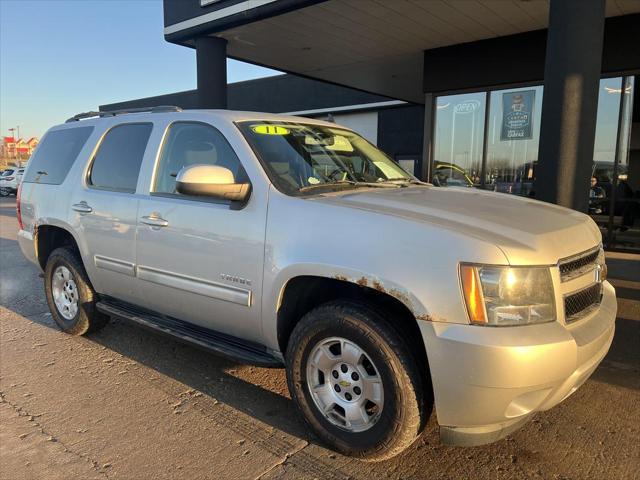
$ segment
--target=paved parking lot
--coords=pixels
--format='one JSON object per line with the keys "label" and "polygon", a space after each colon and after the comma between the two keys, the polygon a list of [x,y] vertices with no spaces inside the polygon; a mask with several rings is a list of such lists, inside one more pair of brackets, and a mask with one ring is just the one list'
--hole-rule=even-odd
{"label": "paved parking lot", "polygon": [[609,354],[594,376],[575,394],[557,408],[544,413],[507,439],[488,446],[464,449],[443,446],[438,441],[436,424],[431,420],[424,435],[406,453],[390,461],[370,465],[338,455],[322,447],[299,420],[288,395],[283,371],[236,364],[120,321],[114,321],[97,334],[81,338],[63,334],[54,326],[46,306],[39,271],[23,258],[16,243],[15,203],[13,197],[0,200],[0,479],[35,478],[60,479],[265,478],[379,479],[383,478],[510,478],[571,479],[640,478],[640,256],[616,255],[609,257],[610,271],[619,294],[619,315],[616,338]]}

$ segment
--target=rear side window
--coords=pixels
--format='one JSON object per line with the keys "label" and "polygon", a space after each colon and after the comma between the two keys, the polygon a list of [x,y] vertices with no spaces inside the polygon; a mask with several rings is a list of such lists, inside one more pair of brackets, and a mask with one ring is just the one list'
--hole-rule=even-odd
{"label": "rear side window", "polygon": [[108,131],[101,143],[93,161],[89,177],[89,184],[97,188],[131,193],[135,192],[140,169],[144,154],[152,129],[152,123],[138,123],[134,124],[125,124],[117,126]]}
{"label": "rear side window", "polygon": [[28,182],[59,185],[63,182],[81,150],[94,129],[91,125],[48,132],[38,146],[29,162],[29,167],[23,181]]}

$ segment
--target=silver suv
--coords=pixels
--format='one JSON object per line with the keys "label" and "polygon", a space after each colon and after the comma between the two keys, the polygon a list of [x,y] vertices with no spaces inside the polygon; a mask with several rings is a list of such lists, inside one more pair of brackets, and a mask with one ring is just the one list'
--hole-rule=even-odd
{"label": "silver suv", "polygon": [[48,131],[29,164],[18,200],[19,242],[24,255],[43,269],[46,295],[53,317],[63,331],[80,335],[102,328],[110,317],[130,320],[235,359],[265,366],[286,366],[290,394],[309,426],[322,440],[340,452],[370,460],[389,458],[411,445],[435,408],[443,443],[469,446],[500,440],[539,412],[553,407],[574,392],[597,367],[612,343],[617,305],[614,290],[607,280],[599,230],[587,215],[542,202],[473,189],[440,188],[418,181],[359,135],[338,125],[304,118],[232,111],[187,111],[166,107],[131,113],[116,112],[81,114]]}

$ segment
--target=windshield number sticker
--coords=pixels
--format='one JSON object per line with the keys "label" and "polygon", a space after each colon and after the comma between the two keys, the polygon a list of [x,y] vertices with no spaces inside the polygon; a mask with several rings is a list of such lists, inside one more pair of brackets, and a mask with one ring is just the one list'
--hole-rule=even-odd
{"label": "windshield number sticker", "polygon": [[290,132],[290,130],[286,128],[281,126],[269,125],[255,125],[250,128],[257,134],[270,135],[288,135]]}

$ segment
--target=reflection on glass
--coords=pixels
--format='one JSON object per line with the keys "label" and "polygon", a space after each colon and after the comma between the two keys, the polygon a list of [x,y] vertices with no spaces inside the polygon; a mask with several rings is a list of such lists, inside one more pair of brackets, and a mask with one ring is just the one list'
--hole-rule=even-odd
{"label": "reflection on glass", "polygon": [[594,221],[598,224],[605,240],[607,237],[613,190],[614,168],[618,130],[618,123],[620,107],[620,96],[622,81],[621,77],[601,79],[599,89],[596,128],[592,172],[590,180],[589,201],[589,213]]}
{"label": "reflection on glass", "polygon": [[[436,105],[434,144],[433,183],[437,185],[465,187],[480,186],[494,191],[534,197],[533,187],[538,159],[543,90],[541,86],[527,87],[438,97]],[[615,77],[600,80],[592,172],[589,194],[589,213],[599,226],[608,246],[640,250],[640,123],[633,124],[633,101],[634,77]],[[487,129],[486,142],[486,157],[482,158],[485,127]],[[487,122],[485,126],[485,111],[488,107]],[[616,156],[619,163],[615,171]]]}
{"label": "reflection on glass", "polygon": [[[620,96],[622,77],[601,79],[599,90],[596,129],[594,151],[594,155],[593,159],[596,166],[601,167],[604,172],[609,166],[612,167],[615,159],[619,111],[620,105]],[[613,172],[612,168],[609,171],[612,176],[601,180],[611,182]]]}
{"label": "reflection on glass", "polygon": [[406,171],[414,175],[420,174],[416,171],[416,166],[418,163],[417,158],[419,158],[419,155],[396,155],[395,159],[398,164]]}
{"label": "reflection on glass", "polygon": [[491,93],[490,102],[487,148],[487,161],[485,177],[486,188],[496,191],[527,196],[532,193],[535,166],[538,158],[538,150],[542,104],[542,86],[495,91]]}
{"label": "reflection on glass", "polygon": [[[640,151],[637,139],[639,123],[632,125],[634,77],[626,77],[623,83],[618,83],[617,87],[607,92],[609,96],[615,97],[619,105],[621,93],[623,96],[621,121],[617,146],[618,162],[616,175],[612,175],[611,185],[615,185],[612,193],[613,197],[610,203],[612,212],[608,219],[608,241],[610,247],[640,250]],[[636,139],[635,143],[631,139]]]}
{"label": "reflection on glass", "polygon": [[486,92],[473,93],[438,97],[436,105],[435,126],[433,178],[433,183],[442,186],[459,186],[464,187],[479,185],[480,181],[483,151],[484,120],[486,104]]}

